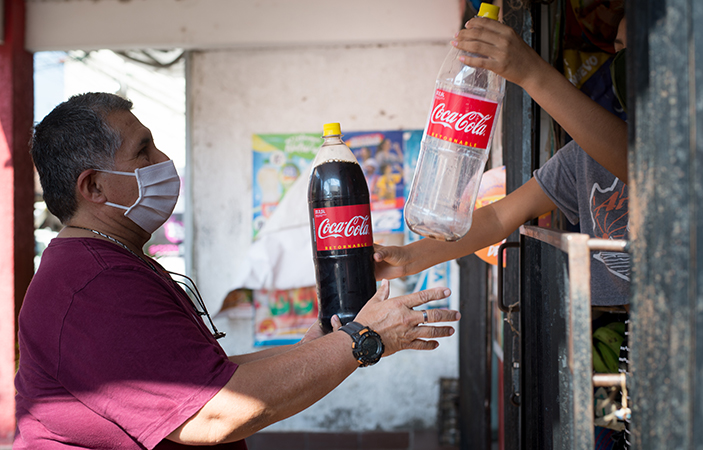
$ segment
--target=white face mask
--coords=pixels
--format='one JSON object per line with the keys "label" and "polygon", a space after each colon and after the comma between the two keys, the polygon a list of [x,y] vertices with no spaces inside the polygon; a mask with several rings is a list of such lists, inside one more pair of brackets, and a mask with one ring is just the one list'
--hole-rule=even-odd
{"label": "white face mask", "polygon": [[107,173],[130,176],[136,176],[139,192],[139,197],[131,207],[106,202],[107,205],[126,210],[124,215],[150,234],[154,233],[171,215],[179,197],[180,180],[172,159],[164,162],[137,169],[133,172],[126,172],[99,170],[98,171]]}

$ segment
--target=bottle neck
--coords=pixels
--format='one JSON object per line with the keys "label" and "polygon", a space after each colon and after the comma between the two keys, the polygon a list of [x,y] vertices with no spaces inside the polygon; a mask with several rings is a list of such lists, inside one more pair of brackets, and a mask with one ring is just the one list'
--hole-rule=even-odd
{"label": "bottle neck", "polygon": [[329,135],[327,136],[323,136],[323,146],[330,145],[337,145],[341,143],[343,143],[341,136],[342,135]]}
{"label": "bottle neck", "polygon": [[321,163],[333,160],[338,161],[357,162],[356,158],[349,148],[342,139],[342,135],[328,135],[323,137],[323,142],[313,162],[313,166],[319,165]]}

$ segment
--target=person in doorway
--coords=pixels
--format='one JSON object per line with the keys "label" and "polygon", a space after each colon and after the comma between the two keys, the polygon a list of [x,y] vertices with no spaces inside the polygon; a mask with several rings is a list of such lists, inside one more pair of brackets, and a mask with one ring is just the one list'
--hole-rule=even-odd
{"label": "person in doorway", "polygon": [[[509,27],[494,20],[477,17],[470,20],[453,43],[456,47],[479,56],[462,56],[466,64],[489,69],[524,88],[575,139],[558,151],[522,186],[502,199],[475,211],[472,226],[467,235],[456,242],[443,242],[431,239],[423,239],[404,246],[376,246],[376,278],[393,278],[414,274],[439,263],[464,256],[501,241],[526,222],[559,208],[571,223],[580,223],[581,231],[594,237],[609,239],[627,239],[629,224],[627,178],[627,153],[626,124],[575,88],[567,79],[548,64]],[[628,305],[629,287],[629,255],[620,253],[594,252],[592,262],[592,305]],[[620,22],[615,44],[618,51],[626,47],[625,31],[626,24],[624,17]]]}
{"label": "person in doorway", "polygon": [[[476,17],[467,22],[465,29],[458,32],[452,45],[469,53],[459,58],[467,65],[489,69],[521,87],[570,135],[587,154],[624,183],[628,183],[627,164],[627,123],[595,102],[573,85],[569,80],[546,61],[518,36],[512,28],[497,21],[480,17]],[[614,59],[612,78],[618,99],[623,103],[625,99],[624,90],[624,50],[626,46],[626,20],[623,16],[619,23],[613,45],[617,53]]]}
{"label": "person in doorway", "polygon": [[[476,56],[462,56],[465,64],[490,69],[522,88],[575,139],[558,151],[522,186],[499,201],[477,209],[474,213],[472,226],[467,235],[456,242],[443,242],[431,239],[423,239],[404,246],[376,246],[376,277],[391,278],[414,274],[442,262],[468,255],[504,239],[524,223],[559,208],[571,223],[580,225],[580,231],[593,237],[609,239],[628,239],[629,226],[627,176],[627,124],[582,93],[527,45],[510,27],[493,20],[477,17],[469,21],[453,42],[454,46]],[[591,254],[591,301],[594,306],[629,311],[630,257],[625,253],[599,251]],[[596,443],[608,442],[597,448],[621,448],[624,442],[623,434],[596,427]],[[624,61],[623,52],[626,46],[626,22],[624,18],[620,22],[614,44],[620,63]],[[613,63],[612,81],[622,103],[626,97],[623,91],[624,65]],[[627,314],[619,314],[619,318],[609,320],[626,321]],[[620,351],[626,355],[626,342]]]}
{"label": "person in doorway", "polygon": [[[389,283],[385,281],[352,323],[342,326],[338,318],[332,319],[335,331],[324,336],[319,326],[312,326],[300,343],[228,358],[206,325],[186,293],[164,268],[143,253],[143,245],[173,212],[181,183],[172,161],[155,146],[151,133],[131,112],[132,102],[112,94],[90,93],[76,96],[59,105],[35,127],[31,151],[50,211],[66,225],[44,251],[39,269],[31,282],[19,315],[19,368],[15,378],[17,426],[14,449],[108,448],[163,449],[218,445],[213,448],[246,449],[245,438],[266,426],[304,410],[328,393],[358,368],[405,349],[432,350],[439,344],[435,339],[452,335],[453,327],[426,324],[459,320],[459,313],[451,310],[412,310],[426,302],[447,297],[450,291],[439,288],[387,300]],[[365,342],[362,351],[351,347],[359,341]],[[186,283],[187,289],[197,294],[195,286]]]}

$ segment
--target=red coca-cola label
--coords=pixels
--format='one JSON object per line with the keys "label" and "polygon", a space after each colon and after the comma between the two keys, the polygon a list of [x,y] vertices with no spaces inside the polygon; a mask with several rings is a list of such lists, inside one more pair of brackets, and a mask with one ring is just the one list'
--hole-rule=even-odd
{"label": "red coca-cola label", "polygon": [[488,147],[498,105],[497,102],[462,95],[438,89],[435,92],[434,101],[427,129],[427,134],[433,137],[466,146],[484,149]]}
{"label": "red coca-cola label", "polygon": [[316,238],[316,245],[317,251],[324,251],[359,248],[373,246],[373,240],[371,227],[370,208],[368,204],[353,205],[314,209],[314,223]]}

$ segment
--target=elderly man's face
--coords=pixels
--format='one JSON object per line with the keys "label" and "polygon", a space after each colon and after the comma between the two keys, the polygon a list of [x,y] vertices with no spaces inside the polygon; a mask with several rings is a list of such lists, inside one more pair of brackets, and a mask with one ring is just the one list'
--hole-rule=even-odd
{"label": "elderly man's face", "polygon": [[107,120],[115,129],[119,130],[123,139],[121,147],[117,150],[115,158],[115,170],[131,172],[138,168],[145,167],[149,165],[166,161],[170,159],[155,146],[150,130],[146,127],[129,111],[119,111],[108,116]]}
{"label": "elderly man's face", "polygon": [[[151,132],[130,111],[119,111],[111,114],[107,117],[107,121],[112,127],[120,132],[123,140],[122,144],[115,154],[115,165],[113,170],[123,172],[132,172],[136,169],[163,162],[170,159],[155,146]],[[109,191],[108,197],[111,202],[123,205],[132,205],[139,196],[138,187],[134,177],[117,176],[109,174],[104,174],[104,182]]]}

